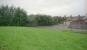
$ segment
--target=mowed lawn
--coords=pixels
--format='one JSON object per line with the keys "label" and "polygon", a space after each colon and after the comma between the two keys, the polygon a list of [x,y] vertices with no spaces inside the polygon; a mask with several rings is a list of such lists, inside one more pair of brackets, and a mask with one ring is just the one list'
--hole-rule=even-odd
{"label": "mowed lawn", "polygon": [[87,50],[87,34],[86,33],[82,33],[69,31],[57,31],[50,29],[51,30],[47,29],[39,28],[25,27],[0,27],[0,50]]}

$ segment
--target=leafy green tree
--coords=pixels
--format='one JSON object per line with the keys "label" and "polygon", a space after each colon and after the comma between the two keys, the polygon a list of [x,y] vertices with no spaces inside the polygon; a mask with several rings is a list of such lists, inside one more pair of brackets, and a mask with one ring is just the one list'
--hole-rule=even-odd
{"label": "leafy green tree", "polygon": [[27,14],[23,9],[17,8],[16,7],[15,13],[14,17],[15,16],[13,19],[13,25],[20,26],[25,26],[27,21]]}
{"label": "leafy green tree", "polygon": [[14,8],[12,7],[5,6],[1,6],[0,9],[0,25],[10,25],[11,24],[11,20],[14,15],[13,16],[14,12]]}
{"label": "leafy green tree", "polygon": [[27,18],[27,26],[37,26],[37,22],[36,15],[29,15]]}
{"label": "leafy green tree", "polygon": [[14,7],[10,6],[12,7],[6,6],[1,6],[0,9],[0,25],[4,26],[2,25],[7,26],[43,26],[52,25],[64,22],[65,18],[63,17],[57,17],[59,16],[54,17],[47,15],[40,15],[42,14],[34,15],[30,15],[28,16],[25,10],[22,9],[18,7],[19,8]]}
{"label": "leafy green tree", "polygon": [[38,25],[51,25],[52,24],[52,20],[51,16],[45,15],[36,15],[36,17]]}
{"label": "leafy green tree", "polygon": [[17,26],[22,26],[26,25],[27,15],[26,11],[22,10],[24,9],[12,7],[6,6],[1,6],[0,9],[0,25],[4,25],[8,26],[12,25]]}

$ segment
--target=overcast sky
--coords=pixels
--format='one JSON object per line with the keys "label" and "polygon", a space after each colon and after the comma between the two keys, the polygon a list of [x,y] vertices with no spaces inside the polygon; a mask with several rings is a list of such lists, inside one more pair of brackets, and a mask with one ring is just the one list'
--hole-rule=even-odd
{"label": "overcast sky", "polygon": [[0,0],[0,5],[6,5],[13,6],[11,5],[16,6],[18,6],[24,9],[29,13],[27,14],[46,14],[56,16],[56,15],[60,16],[67,15],[80,15],[78,14],[83,15],[85,14],[85,0]]}

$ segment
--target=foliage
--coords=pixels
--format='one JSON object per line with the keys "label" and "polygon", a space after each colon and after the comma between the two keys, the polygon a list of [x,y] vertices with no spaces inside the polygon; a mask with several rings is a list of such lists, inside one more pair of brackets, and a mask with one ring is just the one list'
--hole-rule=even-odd
{"label": "foliage", "polygon": [[16,12],[14,16],[15,16],[13,19],[13,25],[24,26],[26,25],[27,19],[27,15],[25,11],[22,9],[18,8],[15,10]]}
{"label": "foliage", "polygon": [[29,27],[31,23],[32,26],[45,26],[52,25],[59,24],[63,22],[64,22],[64,18],[62,17],[57,17],[59,16],[53,17],[49,15],[43,15],[40,14],[36,15],[31,15],[27,17],[29,18],[28,21]]}
{"label": "foliage", "polygon": [[58,24],[62,22],[64,22],[64,21],[63,17],[57,17],[59,16],[53,17],[49,15],[43,15],[39,14],[35,15],[27,15],[26,11],[18,7],[19,8],[14,7],[10,6],[12,7],[6,6],[1,6],[0,9],[0,25],[3,26],[46,26],[51,25]]}
{"label": "foliage", "polygon": [[45,25],[51,25],[52,23],[52,17],[51,16],[43,15],[36,15],[35,19],[37,20],[37,24],[42,26]]}
{"label": "foliage", "polygon": [[6,26],[12,25],[14,25],[17,26],[15,25],[20,26],[25,25],[27,17],[27,16],[26,12],[22,9],[13,7],[3,6],[1,7],[0,8],[0,25],[8,25]]}

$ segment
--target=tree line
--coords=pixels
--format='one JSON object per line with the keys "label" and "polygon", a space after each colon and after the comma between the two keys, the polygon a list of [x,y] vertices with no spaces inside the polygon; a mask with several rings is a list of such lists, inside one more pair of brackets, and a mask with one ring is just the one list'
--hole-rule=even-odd
{"label": "tree line", "polygon": [[19,8],[21,7],[16,7],[10,6],[12,7],[6,6],[1,6],[0,9],[0,26],[45,26],[58,24],[64,22],[65,18],[63,17],[57,17],[59,16],[53,17],[54,16],[40,14],[34,15],[27,15],[27,12],[23,9]]}

